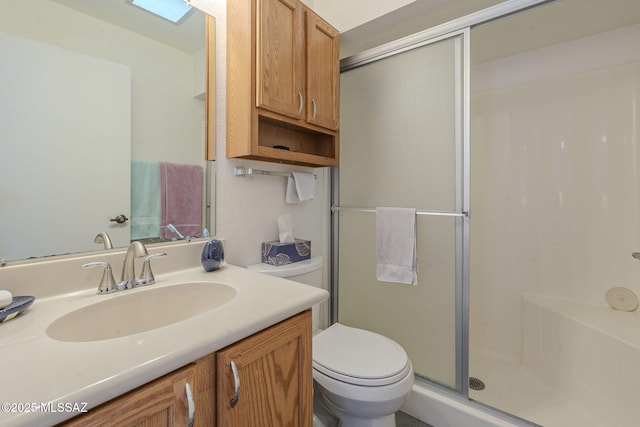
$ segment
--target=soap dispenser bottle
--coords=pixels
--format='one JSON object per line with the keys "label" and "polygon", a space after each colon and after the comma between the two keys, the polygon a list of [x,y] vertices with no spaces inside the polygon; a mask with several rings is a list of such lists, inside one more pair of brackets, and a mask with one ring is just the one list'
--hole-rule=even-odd
{"label": "soap dispenser bottle", "polygon": [[[225,263],[224,256],[224,249],[222,241],[215,239],[211,239],[206,242],[203,248],[201,259],[202,265],[205,271],[210,272],[218,270],[223,267]],[[208,237],[208,230],[205,230],[204,237]]]}

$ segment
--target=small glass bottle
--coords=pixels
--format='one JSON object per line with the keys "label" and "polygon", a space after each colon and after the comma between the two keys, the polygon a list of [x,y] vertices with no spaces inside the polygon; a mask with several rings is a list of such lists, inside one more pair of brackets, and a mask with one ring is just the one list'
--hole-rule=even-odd
{"label": "small glass bottle", "polygon": [[210,272],[218,270],[223,267],[225,263],[224,256],[224,249],[222,241],[214,239],[210,239],[212,240],[207,241],[203,248],[201,259],[202,265],[205,271]]}

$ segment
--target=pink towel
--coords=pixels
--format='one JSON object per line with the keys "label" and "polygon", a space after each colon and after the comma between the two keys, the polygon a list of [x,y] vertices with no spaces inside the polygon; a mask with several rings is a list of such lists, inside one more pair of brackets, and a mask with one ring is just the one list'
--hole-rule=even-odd
{"label": "pink towel", "polygon": [[166,224],[173,224],[183,236],[200,236],[202,229],[202,200],[203,170],[201,166],[162,162],[160,163],[161,223],[160,236],[164,238],[178,238],[176,234],[166,229]]}

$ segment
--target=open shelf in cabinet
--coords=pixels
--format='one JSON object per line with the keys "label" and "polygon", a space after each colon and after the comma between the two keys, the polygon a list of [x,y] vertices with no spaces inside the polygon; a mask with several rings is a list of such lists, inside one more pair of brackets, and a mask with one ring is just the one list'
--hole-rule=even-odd
{"label": "open shelf in cabinet", "polygon": [[299,127],[288,123],[260,115],[258,119],[258,158],[262,156],[288,163],[312,166],[334,166],[338,164],[338,135],[334,133],[327,133]]}

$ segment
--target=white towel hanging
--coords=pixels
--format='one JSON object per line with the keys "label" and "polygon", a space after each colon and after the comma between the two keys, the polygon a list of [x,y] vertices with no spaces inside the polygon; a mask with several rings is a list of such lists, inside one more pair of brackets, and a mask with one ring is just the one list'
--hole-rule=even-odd
{"label": "white towel hanging", "polygon": [[312,173],[298,172],[292,172],[291,175],[287,180],[286,203],[297,203],[314,199],[315,193],[315,177]]}
{"label": "white towel hanging", "polygon": [[394,208],[378,207],[376,211],[376,278],[381,281],[417,285],[416,225],[416,209],[410,208]]}

